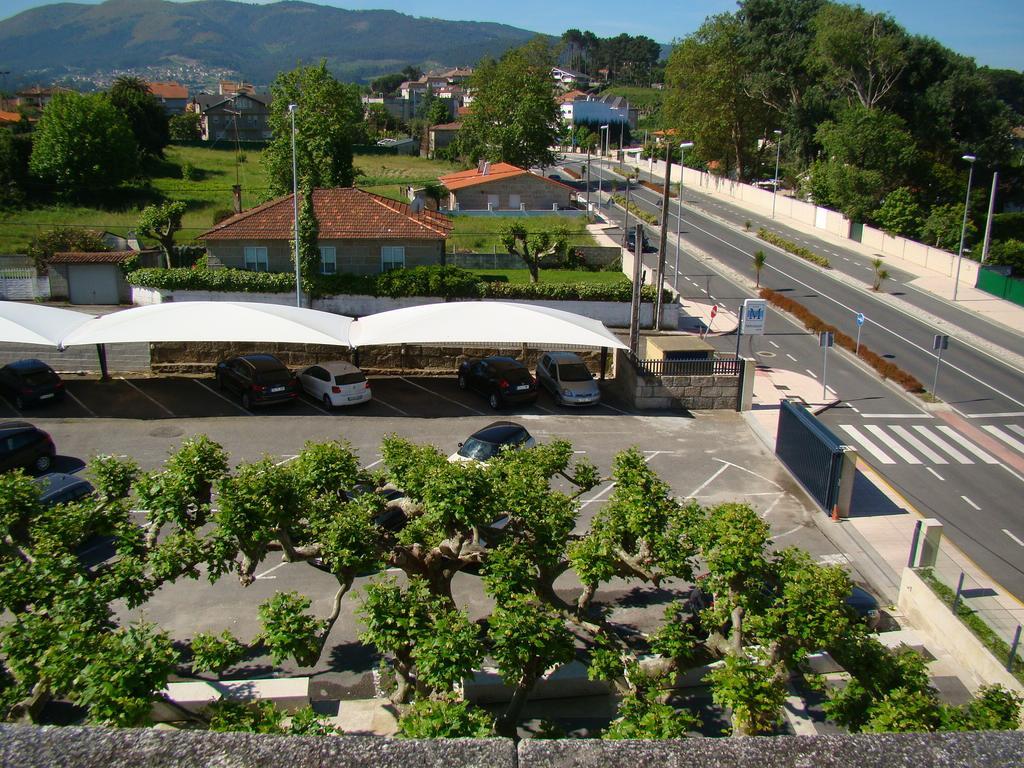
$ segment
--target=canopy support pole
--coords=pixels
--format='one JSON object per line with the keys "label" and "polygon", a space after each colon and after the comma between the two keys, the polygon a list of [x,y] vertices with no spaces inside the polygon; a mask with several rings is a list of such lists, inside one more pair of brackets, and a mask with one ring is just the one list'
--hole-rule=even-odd
{"label": "canopy support pole", "polygon": [[357,367],[360,367],[360,356],[358,347],[351,347],[352,364]]}
{"label": "canopy support pole", "polygon": [[104,381],[109,380],[110,376],[109,375],[108,368],[105,345],[103,344],[96,344],[97,351],[101,375],[101,380]]}
{"label": "canopy support pole", "polygon": [[606,379],[606,374],[608,355],[608,347],[601,347],[600,364],[600,380],[603,381]]}

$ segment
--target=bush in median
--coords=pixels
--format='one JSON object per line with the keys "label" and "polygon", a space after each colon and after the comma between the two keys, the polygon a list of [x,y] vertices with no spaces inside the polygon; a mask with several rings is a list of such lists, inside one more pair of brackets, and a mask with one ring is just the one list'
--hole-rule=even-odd
{"label": "bush in median", "polygon": [[757,233],[757,237],[790,253],[827,269],[831,268],[830,262],[827,258],[817,255],[808,249],[791,242],[774,233],[770,232],[764,228],[760,228]]}

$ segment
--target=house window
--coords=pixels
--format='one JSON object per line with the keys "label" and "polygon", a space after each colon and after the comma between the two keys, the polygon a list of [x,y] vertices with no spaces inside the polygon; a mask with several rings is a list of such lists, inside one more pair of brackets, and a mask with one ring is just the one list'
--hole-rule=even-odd
{"label": "house window", "polygon": [[266,247],[247,246],[244,248],[245,264],[245,269],[252,271],[268,271],[268,256]]}
{"label": "house window", "polygon": [[321,274],[329,275],[337,273],[336,250],[335,246],[322,246],[319,248],[321,261],[320,268]]}
{"label": "house window", "polygon": [[405,254],[403,246],[384,246],[381,250],[381,271],[386,272],[390,270],[402,268],[405,266]]}

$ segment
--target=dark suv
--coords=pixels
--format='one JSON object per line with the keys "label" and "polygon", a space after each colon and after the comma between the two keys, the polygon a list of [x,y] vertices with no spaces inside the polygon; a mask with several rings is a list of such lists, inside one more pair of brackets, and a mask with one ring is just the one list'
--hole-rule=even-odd
{"label": "dark suv", "polygon": [[46,363],[37,359],[24,359],[9,363],[0,368],[0,390],[18,411],[30,406],[64,398],[64,383],[56,372]]}
{"label": "dark suv", "polygon": [[458,374],[458,381],[460,389],[470,389],[487,397],[492,408],[497,409],[508,403],[533,402],[537,399],[537,388],[536,381],[524,364],[510,357],[493,356],[477,360],[464,361],[460,366]]}
{"label": "dark suv", "polygon": [[248,410],[252,407],[293,400],[297,398],[299,391],[298,381],[294,374],[275,356],[267,354],[251,354],[228,359],[217,364],[216,371],[217,384],[220,389],[230,391],[239,395],[243,408]]}
{"label": "dark suv", "polygon": [[42,473],[51,468],[56,451],[54,443],[49,434],[29,423],[17,421],[0,424],[0,472],[18,468],[30,468]]}

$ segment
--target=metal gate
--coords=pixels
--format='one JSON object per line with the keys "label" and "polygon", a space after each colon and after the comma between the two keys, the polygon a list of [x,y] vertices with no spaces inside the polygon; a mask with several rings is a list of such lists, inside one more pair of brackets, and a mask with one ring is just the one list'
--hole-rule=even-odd
{"label": "metal gate", "polygon": [[853,481],[856,454],[804,407],[787,400],[782,400],[776,440],[776,454],[811,495],[825,511],[830,512],[838,506],[844,516],[848,513]]}

